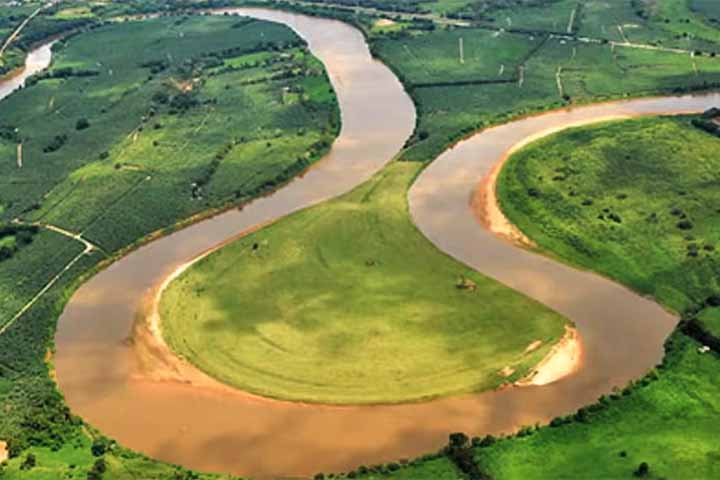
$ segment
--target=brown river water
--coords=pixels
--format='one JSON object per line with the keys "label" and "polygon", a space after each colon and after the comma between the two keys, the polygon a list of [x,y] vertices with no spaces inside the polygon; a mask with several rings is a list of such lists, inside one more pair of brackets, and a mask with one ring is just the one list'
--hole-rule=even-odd
{"label": "brown river water", "polygon": [[24,69],[13,73],[4,78],[0,78],[0,99],[4,98],[19,88],[23,86],[25,81],[28,77],[45,69],[50,63],[52,55],[51,49],[53,41],[42,45],[28,53],[26,59]]}
{"label": "brown river water", "polygon": [[[130,339],[135,318],[149,292],[178,266],[243,231],[340,194],[365,181],[396,155],[415,125],[414,106],[396,78],[384,65],[372,59],[361,33],[341,22],[265,10],[239,9],[244,14],[285,23],[305,38],[314,54],[324,62],[337,93],[344,126],[330,153],[306,174],[270,196],[196,224],[140,248],[92,278],[73,295],[58,323],[55,360],[58,383],[71,409],[103,433],[154,458],[201,470],[230,472],[260,478],[308,476],[320,471],[338,471],[425,453],[439,448],[454,430],[472,434],[503,433],[573,411],[647,371],[661,359],[663,343],[677,319],[653,303],[604,278],[566,266],[498,239],[478,223],[469,204],[480,181],[510,148],[526,139],[581,122],[645,114],[697,111],[718,103],[720,96],[691,96],[634,100],[558,111],[517,121],[479,133],[446,152],[425,170],[409,192],[411,214],[418,226],[442,251],[555,309],[576,323],[583,341],[583,364],[578,372],[550,385],[507,388],[503,390],[404,405],[341,407],[282,402],[169,381],[159,382],[144,373]],[[49,48],[42,47],[28,60],[41,69],[50,61]],[[0,83],[0,96],[12,89]]]}

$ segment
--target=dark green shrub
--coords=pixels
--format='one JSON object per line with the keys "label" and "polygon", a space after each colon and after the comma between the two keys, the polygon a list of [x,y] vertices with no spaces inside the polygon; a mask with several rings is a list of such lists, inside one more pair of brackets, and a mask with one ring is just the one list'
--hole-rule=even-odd
{"label": "dark green shrub", "polygon": [[643,478],[648,476],[649,474],[649,466],[646,462],[642,462],[638,467],[633,474],[634,474],[635,477]]}
{"label": "dark green shrub", "polygon": [[35,455],[31,453],[29,453],[25,458],[23,462],[20,467],[21,470],[29,470],[35,467],[37,463],[37,461]]}

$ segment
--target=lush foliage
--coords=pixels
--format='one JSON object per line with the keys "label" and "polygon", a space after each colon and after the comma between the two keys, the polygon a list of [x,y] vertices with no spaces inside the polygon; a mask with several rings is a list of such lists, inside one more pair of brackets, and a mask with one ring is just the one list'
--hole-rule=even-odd
{"label": "lush foliage", "polygon": [[[699,344],[681,334],[676,334],[669,345],[663,367],[628,393],[618,393],[604,399],[595,407],[588,409],[582,420],[541,429],[526,436],[499,441],[488,447],[476,449],[476,458],[484,470],[496,478],[509,479],[544,478],[632,478],[642,463],[648,464],[649,478],[717,478],[720,473],[719,451],[716,440],[716,428],[720,420],[720,388],[715,380],[720,360],[716,353],[698,353]],[[585,462],[584,458],[592,458],[593,462]]]}
{"label": "lush foliage", "polygon": [[[472,23],[465,27],[439,23],[435,29],[417,28],[411,22],[390,30],[372,29],[368,32],[374,52],[392,67],[410,88],[420,113],[419,126],[403,158],[428,162],[460,137],[485,126],[503,121],[507,118],[562,105],[653,93],[707,89],[720,83],[720,59],[714,55],[720,50],[720,36],[692,34],[684,30],[696,25],[706,26],[706,22],[686,10],[676,11],[680,2],[675,2],[674,13],[665,16],[642,14],[628,2],[578,2],[574,0],[561,0],[540,5],[494,9],[492,25]],[[656,3],[669,7],[673,0],[663,0]],[[460,38],[463,42],[464,56],[460,56]],[[683,15],[690,15],[691,22],[686,24]],[[553,31],[562,34],[548,38]]]}

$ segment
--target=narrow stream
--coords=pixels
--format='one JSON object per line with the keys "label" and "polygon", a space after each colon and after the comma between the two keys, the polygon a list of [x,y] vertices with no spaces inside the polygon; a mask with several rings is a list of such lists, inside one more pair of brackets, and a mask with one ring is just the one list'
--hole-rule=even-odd
{"label": "narrow stream", "polygon": [[[649,370],[662,357],[662,343],[677,321],[655,304],[597,275],[578,271],[500,240],[480,226],[468,204],[478,184],[509,148],[529,137],[569,125],[617,116],[698,111],[717,103],[720,97],[677,97],[636,100],[559,111],[522,120],[479,133],[446,152],[424,171],[408,194],[412,216],[419,227],[442,251],[559,311],[577,323],[584,345],[584,361],[579,373],[547,386],[516,388],[405,405],[345,407],[305,405],[199,388],[176,382],[159,382],[144,375],[132,346],[128,342],[136,315],[148,291],[179,265],[240,232],[348,191],[382,168],[398,152],[414,127],[415,114],[412,102],[390,70],[372,58],[360,32],[338,21],[258,9],[237,9],[240,13],[287,24],[307,40],[313,53],[324,62],[337,93],[344,126],[330,153],[306,174],[273,195],[199,223],[137,249],[91,279],[75,293],[58,322],[56,362],[58,382],[73,412],[122,444],[162,460],[202,470],[229,472],[261,478],[303,476],[406,458],[437,449],[454,430],[477,434],[506,432],[570,412]],[[32,53],[29,63],[39,69],[51,59],[48,45]],[[26,74],[14,78],[0,86],[0,97],[21,84]]]}

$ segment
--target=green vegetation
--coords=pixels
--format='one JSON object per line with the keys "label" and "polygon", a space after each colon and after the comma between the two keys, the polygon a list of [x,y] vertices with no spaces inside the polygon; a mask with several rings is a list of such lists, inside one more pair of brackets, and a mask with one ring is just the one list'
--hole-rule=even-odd
{"label": "green vegetation", "polygon": [[[111,256],[148,234],[200,213],[245,200],[279,184],[321,154],[337,128],[337,112],[320,67],[286,28],[236,19],[169,18],[94,28],[111,19],[138,14],[229,5],[230,1],[131,0],[63,3],[42,12],[0,61],[0,75],[20,65],[29,46],[56,33],[81,32],[58,47],[55,65],[29,88],[0,103],[0,224],[21,216],[26,224],[41,220],[83,233]],[[347,1],[383,11],[354,13],[330,7],[291,7],[345,20],[365,30],[372,48],[407,84],[419,110],[418,128],[402,158],[428,162],[464,134],[532,111],[611,98],[713,88],[720,82],[718,6],[714,0],[590,1],[562,0]],[[31,242],[0,263],[0,324],[9,326],[0,336],[0,404],[8,414],[0,416],[0,439],[10,439],[13,456],[4,473],[7,478],[83,478],[100,473],[78,421],[70,416],[43,361],[52,342],[55,320],[76,283],[105,256],[98,252],[83,257],[15,323],[7,324],[42,287],[83,250],[81,243],[42,228]],[[647,461],[650,476],[717,476],[707,465],[716,458],[694,416],[709,404],[712,356],[694,355],[697,346],[682,336],[660,379],[612,403],[614,423],[598,416],[597,422],[546,429],[527,438],[502,441],[477,457],[497,476],[526,473],[520,462],[543,466],[547,454],[547,477],[563,476],[588,459],[626,450],[628,465],[602,462],[590,473],[629,476]],[[693,228],[680,233],[663,212],[655,237],[634,242],[622,254],[631,260],[630,279],[676,308],[700,314],[693,325],[718,333],[712,257],[705,244],[716,239],[711,221],[701,217],[712,194],[699,177],[691,178],[689,165],[679,178],[689,181],[702,193],[676,197]],[[148,460],[116,447],[104,454],[105,478],[197,478],[192,474]],[[460,478],[461,474],[445,455],[405,465],[384,466],[363,478]],[[25,3],[15,7],[0,6],[0,40],[41,3]],[[651,278],[640,270],[635,255],[653,259],[652,268],[668,267]],[[611,41],[684,49],[681,53],[611,45]],[[698,447],[678,441],[686,410],[691,438],[698,437]],[[633,425],[637,416],[652,426],[631,437],[619,424]],[[662,129],[693,139],[704,133],[667,126],[675,120],[662,120]],[[661,455],[665,448],[674,447],[680,465],[677,475]],[[644,220],[613,211],[621,220],[611,235]],[[579,450],[597,432],[609,447]],[[15,168],[16,143],[21,140],[25,148],[24,168]],[[659,442],[660,432],[643,448],[645,437],[660,431],[668,420],[668,443]],[[467,27],[450,26],[446,17],[469,19]],[[259,246],[258,263],[279,241]],[[376,27],[379,17],[397,19],[395,26]],[[625,208],[620,199],[603,196],[612,208]],[[4,235],[1,246],[18,245],[15,236]],[[256,50],[260,29],[270,44]],[[547,38],[549,32],[568,32],[565,38]],[[660,413],[653,418],[631,402]],[[288,7],[288,3],[247,1],[253,3]],[[464,42],[464,63],[459,58],[459,38]],[[678,140],[679,152],[694,145]],[[442,280],[455,284],[457,271]],[[318,261],[313,250],[304,261]],[[649,392],[666,403],[654,404]],[[676,399],[685,409],[671,410]],[[674,380],[685,389],[670,389]],[[403,193],[408,184],[395,183]]]}
{"label": "green vegetation", "polygon": [[[513,155],[499,177],[498,191],[503,210],[539,247],[568,261],[601,272],[687,315],[682,333],[676,332],[668,343],[663,365],[635,386],[611,396],[569,418],[555,420],[547,427],[476,450],[476,458],[483,470],[498,478],[615,478],[646,473],[651,478],[713,478],[720,474],[714,428],[718,421],[718,387],[714,379],[719,360],[717,351],[704,351],[705,339],[716,348],[719,325],[716,244],[717,161],[714,154],[720,142],[716,137],[694,127],[690,117],[660,117],[629,120],[573,129],[534,143]],[[582,458],[595,458],[591,465],[578,459]],[[704,338],[701,344],[685,334]],[[710,335],[697,328],[697,321]]]}
{"label": "green vegetation", "polygon": [[[283,183],[325,153],[340,126],[335,97],[321,64],[309,54],[303,41],[285,26],[235,17],[175,17],[103,25],[56,44],[52,68],[27,82],[29,86],[0,102],[0,223],[0,251],[13,251],[0,265],[0,440],[8,442],[11,458],[8,465],[0,467],[2,478],[151,478],[184,479],[211,478],[166,465],[114,446],[101,455],[92,454],[86,427],[70,413],[50,375],[51,365],[48,361],[57,318],[74,287],[103,261],[153,232],[171,227],[191,216],[248,200]],[[47,223],[81,234],[101,249],[85,255],[82,242],[43,227]],[[17,143],[23,143],[23,168],[16,163]]]}
{"label": "green vegetation", "polygon": [[[0,6],[0,46],[4,45],[12,33],[26,21],[30,19],[29,23],[25,24],[19,35],[9,44],[7,49],[0,57],[0,77],[23,65],[26,53],[35,45],[55,35],[77,32],[97,25],[97,20],[87,7],[79,7],[71,10],[88,10],[86,15],[69,14],[59,15],[59,3],[51,7],[44,6],[46,2],[36,1],[28,1],[13,5],[6,5]],[[39,9],[37,13],[31,20],[30,17]]]}
{"label": "green vegetation", "polygon": [[[0,202],[7,206],[3,217],[51,223],[84,234],[109,252],[119,249],[152,232],[203,211],[253,197],[280,184],[309,165],[326,150],[337,129],[338,113],[321,65],[307,53],[299,39],[283,26],[225,17],[201,18],[182,17],[101,27],[56,49],[57,58],[52,69],[30,82],[33,86],[3,101],[2,124],[16,128],[24,149],[24,168],[16,169],[13,161],[0,168],[7,186],[0,193]],[[266,59],[235,65],[224,63],[263,50],[272,52]],[[127,47],[108,50],[100,46],[122,44]],[[140,46],[151,42],[154,48],[143,50]],[[38,177],[39,164],[43,165],[43,175]]]}
{"label": "green vegetation", "polygon": [[720,140],[692,126],[689,117],[673,118],[646,118],[575,129],[542,140],[514,155],[501,174],[498,187],[503,209],[511,220],[543,249],[551,252],[572,263],[601,272],[681,312],[705,303],[706,299],[720,291],[716,272],[720,266],[716,250],[720,239],[717,204],[720,200],[715,173],[720,165],[716,154]]}
{"label": "green vegetation", "polygon": [[689,5],[691,10],[702,17],[708,22],[714,24],[718,24],[720,21],[720,4],[719,4],[713,0],[690,0]]}
{"label": "green vegetation", "polygon": [[[649,478],[710,479],[720,476],[719,450],[716,440],[716,427],[720,419],[720,388],[715,380],[720,359],[716,353],[698,353],[699,344],[681,334],[676,334],[669,344],[663,368],[626,394],[614,394],[586,412],[582,420],[554,427],[546,427],[523,437],[501,440],[488,447],[476,449],[476,458],[482,469],[496,478],[508,479],[545,478],[630,478],[643,462],[649,465]],[[592,458],[593,462],[584,462],[582,458]]]}
{"label": "green vegetation", "polygon": [[[418,127],[402,157],[407,160],[430,161],[458,139],[478,129],[524,114],[562,106],[571,103],[583,103],[622,97],[707,89],[720,84],[720,59],[714,55],[720,51],[720,34],[695,34],[681,29],[708,28],[717,33],[705,18],[670,0],[646,3],[662,4],[664,14],[646,12],[632,2],[579,2],[573,0],[530,2],[520,8],[517,2],[472,2],[472,5],[492,5],[492,14],[470,22],[466,27],[444,24],[439,16],[433,28],[428,28],[427,20],[405,21],[402,29],[384,30],[365,26],[374,53],[391,66],[409,88],[420,112]],[[563,33],[564,37],[548,37],[553,32]],[[463,42],[464,56],[460,57],[460,38]],[[628,41],[637,46],[621,46]],[[662,48],[681,49],[673,52]],[[369,26],[373,20],[364,19]]]}
{"label": "green vegetation", "polygon": [[34,237],[38,232],[38,228],[34,226],[11,225],[0,226],[0,261],[6,260],[12,257],[18,251],[31,243]]}
{"label": "green vegetation", "polygon": [[720,338],[720,308],[714,307],[708,307],[703,309],[698,316],[698,319],[702,325],[706,328],[709,333],[714,336]]}
{"label": "green vegetation", "polygon": [[[279,398],[328,403],[391,403],[494,388],[525,375],[564,333],[564,321],[559,315],[440,254],[414,227],[407,212],[406,189],[421,166],[399,162],[348,195],[290,217],[219,250],[189,269],[165,291],[161,304],[164,336],[170,345],[184,357],[217,378],[248,391]],[[527,347],[536,340],[543,341],[543,347],[526,354]],[[508,379],[499,372],[507,366],[515,371]]]}
{"label": "green vegetation", "polygon": [[98,436],[93,438],[83,434],[79,434],[57,449],[44,447],[32,448],[21,455],[10,460],[5,467],[0,467],[0,477],[4,480],[52,480],[59,479],[96,480],[150,478],[158,480],[215,480],[230,479],[230,476],[210,475],[203,475],[178,467],[164,465],[120,447],[113,442]]}

